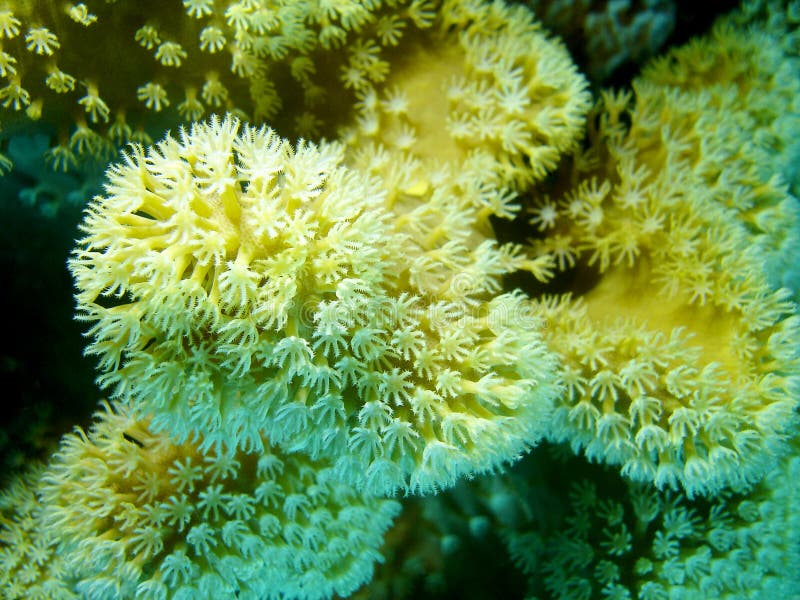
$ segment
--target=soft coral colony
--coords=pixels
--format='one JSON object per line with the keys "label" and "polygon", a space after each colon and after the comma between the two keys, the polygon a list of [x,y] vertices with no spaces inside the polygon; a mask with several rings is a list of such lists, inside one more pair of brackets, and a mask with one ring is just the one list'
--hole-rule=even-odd
{"label": "soft coral colony", "polygon": [[[80,318],[92,322],[90,352],[101,355],[104,385],[178,440],[200,433],[210,445],[259,450],[261,434],[288,450],[334,458],[340,477],[371,493],[424,492],[448,486],[460,475],[490,470],[527,449],[540,438],[555,388],[553,362],[541,341],[535,316],[519,294],[500,294],[500,276],[519,268],[545,270],[550,260],[530,260],[514,245],[499,245],[492,237],[487,218],[514,210],[498,183],[516,181],[523,157],[535,162],[540,148],[550,154],[573,143],[588,99],[564,49],[545,39],[526,14],[489,6],[453,4],[414,45],[433,45],[444,66],[435,90],[469,85],[466,75],[450,80],[482,52],[484,61],[527,42],[543,49],[531,57],[518,51],[503,65],[473,76],[481,88],[494,89],[516,83],[517,106],[496,109],[497,116],[522,129],[523,146],[497,147],[492,136],[465,141],[442,131],[442,147],[450,141],[452,158],[435,166],[410,145],[394,146],[391,140],[373,140],[366,113],[357,114],[347,145],[301,143],[293,150],[270,129],[243,126],[232,116],[193,126],[179,141],[168,138],[146,152],[136,147],[121,166],[112,168],[106,195],[91,204],[71,267],[79,289]],[[523,87],[512,74],[516,64],[534,71],[552,62],[558,75],[547,89],[534,77]],[[553,130],[533,138],[542,125],[531,121],[524,108],[536,98]],[[391,86],[413,106],[416,83],[397,80]],[[472,24],[459,39],[449,31],[455,18]],[[411,139],[422,126],[411,114],[403,129]],[[378,101],[374,90],[364,88],[359,106]]]}
{"label": "soft coral colony", "polygon": [[[75,124],[57,133],[49,153],[54,167],[71,168],[87,153],[101,161],[120,143],[133,142],[108,172],[104,192],[90,201],[70,266],[77,288],[78,318],[88,323],[89,353],[100,359],[100,384],[114,399],[100,410],[91,429],[67,435],[52,460],[9,486],[0,505],[0,581],[7,597],[166,597],[319,598],[349,595],[371,578],[384,534],[400,508],[391,494],[435,494],[464,478],[500,471],[546,437],[622,470],[638,518],[663,511],[667,531],[695,496],[733,492],[748,506],[781,502],[770,534],[792,536],[792,490],[775,474],[797,451],[798,316],[784,277],[786,253],[796,245],[796,201],[781,178],[794,178],[797,79],[795,46],[763,43],[795,34],[798,5],[752,4],[705,39],[649,66],[629,94],[605,93],[592,111],[586,85],[560,43],[544,34],[526,8],[474,1],[337,3],[185,1],[142,18],[124,1],[111,6],[11,4],[0,11],[6,128],[20,127],[25,118],[61,122],[76,110],[67,98],[82,86]],[[686,586],[687,552],[675,550],[688,531],[654,551],[672,570],[641,556],[639,598],[692,597],[693,590],[759,590],[759,580],[710,582],[718,563],[701,540]],[[100,56],[68,67],[75,38],[105,22],[153,56],[107,75]],[[594,585],[572,580],[569,565],[584,560],[560,550],[545,563],[548,594],[590,599]],[[518,197],[528,200],[534,238],[527,246],[496,241],[492,224],[519,215]],[[571,285],[572,294],[534,298],[503,289],[503,277],[526,270],[545,287]],[[503,532],[519,561],[540,555],[545,536]],[[630,594],[611,560],[593,572],[603,595]],[[209,110],[226,111],[148,145],[147,130],[203,117]],[[767,572],[797,564],[797,546],[776,540]],[[614,558],[631,554],[630,536],[602,543]],[[290,144],[277,131],[339,140]],[[765,129],[743,153],[730,150]],[[589,140],[579,147],[588,112]],[[719,112],[737,126],[718,126]],[[737,546],[716,541],[713,552]],[[575,500],[576,512],[594,504]]]}
{"label": "soft coral colony", "polygon": [[[81,169],[85,163],[107,162],[128,142],[150,143],[154,135],[177,123],[195,121],[214,112],[233,112],[257,120],[280,118],[288,122],[298,120],[300,133],[308,135],[312,115],[303,109],[331,101],[317,71],[320,59],[343,52],[354,36],[364,34],[372,51],[400,39],[407,30],[428,26],[434,14],[433,3],[426,0],[363,3],[350,0],[335,2],[234,1],[190,0],[183,2],[52,2],[45,0],[17,0],[0,5],[0,59],[2,126],[8,136],[34,122],[53,137],[45,158],[57,170]],[[12,168],[12,162],[5,156],[1,167]],[[288,108],[283,105],[290,89],[292,101]],[[276,84],[285,92],[278,95]],[[298,109],[294,99],[302,99]]]}
{"label": "soft coral colony", "polygon": [[650,64],[633,84],[633,94],[604,94],[587,149],[549,196],[537,189],[531,212],[539,234],[531,244],[535,254],[552,254],[562,270],[572,268],[594,283],[579,299],[549,299],[542,304],[554,324],[550,346],[562,356],[569,392],[559,398],[552,438],[585,449],[588,457],[620,465],[628,477],[664,486],[677,482],[691,494],[712,492],[758,480],[768,471],[795,426],[798,375],[796,293],[780,287],[794,269],[783,262],[796,251],[798,201],[789,193],[796,150],[798,80],[795,59],[783,65],[784,52],[772,45],[776,34],[762,24],[744,33],[722,20],[709,36]]}
{"label": "soft coral colony", "polygon": [[[180,441],[199,433],[207,445],[262,451],[261,434],[289,450],[333,458],[340,477],[372,492],[390,493],[397,489],[427,491],[444,486],[462,474],[489,469],[538,441],[552,395],[554,365],[535,330],[535,317],[518,294],[499,294],[497,277],[517,257],[471,230],[471,207],[451,187],[430,211],[438,223],[412,222],[383,208],[382,181],[341,167],[340,149],[331,145],[290,147],[267,128],[251,129],[230,118],[194,126],[179,142],[169,139],[112,171],[107,197],[93,201],[83,227],[87,233],[70,264],[79,289],[80,318],[92,322],[90,351],[101,356],[104,383],[142,415],[153,415],[153,426]],[[511,327],[525,316],[531,319],[531,334]],[[100,296],[119,298],[107,307]]]}

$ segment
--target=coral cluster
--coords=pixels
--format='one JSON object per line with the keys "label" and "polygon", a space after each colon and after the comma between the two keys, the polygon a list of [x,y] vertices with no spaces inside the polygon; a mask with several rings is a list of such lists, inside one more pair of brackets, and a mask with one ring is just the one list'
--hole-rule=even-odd
{"label": "coral cluster", "polygon": [[[605,93],[595,112],[588,148],[577,155],[570,170],[553,186],[553,196],[537,191],[530,211],[537,236],[532,242],[534,256],[550,254],[560,271],[573,273],[583,305],[576,306],[568,299],[540,305],[556,326],[547,330],[553,348],[563,359],[569,393],[559,399],[551,440],[568,441],[591,457],[619,465],[633,479],[686,488],[689,494],[712,492],[762,478],[768,471],[796,422],[798,371],[798,320],[789,290],[776,288],[792,281],[788,252],[798,244],[797,203],[783,180],[783,155],[792,148],[784,127],[792,123],[798,81],[782,70],[779,51],[763,50],[761,65],[744,57],[769,44],[770,36],[755,28],[746,35],[722,23],[714,29],[713,42],[701,39],[650,65],[633,85],[634,95]],[[706,87],[708,68],[719,81]]]}
{"label": "coral cluster", "polygon": [[[648,64],[626,92],[601,92],[593,109],[586,84],[562,43],[543,31],[527,7],[479,0],[185,0],[165,5],[113,1],[73,4],[20,1],[0,5],[0,118],[24,177],[38,168],[31,156],[41,148],[57,170],[105,163],[125,143],[121,160],[109,165],[103,191],[90,200],[69,265],[76,286],[77,318],[87,326],[88,353],[100,363],[99,385],[110,394],[90,427],[68,433],[48,464],[19,476],[0,497],[0,594],[10,598],[273,598],[392,597],[450,593],[454,582],[473,597],[530,595],[566,599],[692,600],[702,597],[795,597],[800,586],[797,479],[800,376],[800,270],[791,262],[800,245],[797,162],[800,121],[796,1],[752,0],[705,36]],[[673,20],[672,3],[614,1],[598,7],[576,2],[567,16],[608,32],[590,39],[600,78],[646,46],[652,51]],[[515,560],[520,570],[497,586],[509,567],[493,555]],[[626,49],[605,45],[618,31]],[[373,586],[358,591],[385,559]],[[51,179],[66,194],[73,180]],[[38,138],[21,137],[35,120]]]}
{"label": "coral cluster", "polygon": [[[798,508],[800,500],[793,485],[800,463],[797,457],[790,458],[746,494],[723,493],[707,500],[691,502],[681,493],[665,492],[621,479],[606,468],[586,469],[561,490],[565,511],[544,525],[504,530],[510,552],[528,577],[530,593],[544,594],[553,599],[636,598],[641,600],[688,599],[707,597],[732,598],[796,598],[800,560]],[[569,463],[571,473],[578,465]]]}
{"label": "coral cluster", "polygon": [[331,467],[297,454],[288,455],[269,447],[256,454],[219,448],[204,451],[199,441],[178,444],[165,435],[150,432],[147,421],[134,419],[124,408],[105,405],[88,434],[80,429],[64,438],[62,446],[46,472],[41,492],[45,508],[40,523],[54,539],[58,539],[68,572],[82,598],[236,597],[253,599],[346,596],[369,579],[385,531],[400,508],[397,502],[358,495],[351,487],[335,479]]}
{"label": "coral cluster", "polygon": [[[186,118],[199,118],[205,110],[203,103],[211,107],[234,109],[224,82],[228,64],[222,55],[214,56],[212,48],[200,49],[198,45],[199,25],[192,19],[179,19],[182,9],[178,3],[157,11],[155,3],[90,3],[16,2],[0,11],[0,32],[4,40],[0,59],[5,86],[0,91],[0,101],[5,109],[0,116],[6,136],[14,135],[32,121],[55,138],[45,156],[55,170],[84,169],[87,162],[107,163],[124,144],[130,141],[151,142],[150,134],[158,122],[151,114],[158,113],[172,105]],[[168,31],[162,24],[177,22],[182,26]],[[246,88],[236,96],[240,103],[246,96]]]}
{"label": "coral cluster", "polygon": [[[427,162],[461,162],[476,152],[484,153],[497,163],[493,168],[502,186],[523,187],[541,179],[556,166],[559,157],[575,148],[590,101],[584,78],[577,73],[563,45],[544,32],[524,7],[461,0],[445,2],[438,17],[429,28],[399,44],[387,75],[375,83],[364,76],[355,87],[358,97],[354,124],[340,132],[340,137],[356,149],[368,143],[378,143],[395,152],[407,153]],[[367,60],[350,58],[355,66]]]}
{"label": "coral cluster", "polygon": [[91,323],[89,352],[97,354],[106,373],[100,379],[142,415],[153,415],[153,426],[181,441],[198,432],[206,445],[261,450],[261,436],[294,451],[334,457],[342,477],[374,491],[429,490],[450,484],[461,474],[490,469],[519,454],[540,438],[554,390],[554,364],[540,340],[535,318],[519,294],[499,294],[499,276],[515,261],[510,252],[471,229],[469,205],[446,187],[424,207],[429,216],[389,211],[378,181],[342,167],[339,146],[303,144],[294,149],[267,128],[243,127],[231,117],[194,126],[178,140],[168,138],[147,152],[135,147],[124,163],[111,168],[107,195],[91,202],[78,247],[70,264],[77,284],[80,318]]}
{"label": "coral cluster", "polygon": [[43,507],[40,496],[45,465],[31,463],[25,472],[19,474],[10,482],[6,484],[0,496],[0,588],[4,598],[11,600],[26,598],[37,598],[59,600],[71,600],[79,598],[72,588],[73,583],[66,559],[58,550],[58,539],[52,531],[43,526],[42,517]]}
{"label": "coral cluster", "polygon": [[[661,111],[659,126],[682,124],[681,141],[687,147],[682,153],[713,200],[729,209],[747,228],[772,285],[789,287],[797,294],[800,287],[800,274],[792,259],[800,250],[800,170],[800,79],[796,74],[800,68],[797,26],[800,15],[795,15],[793,28],[778,17],[791,20],[792,8],[774,9],[766,23],[752,15],[759,3],[748,3],[749,10],[740,11],[717,23],[708,36],[693,40],[648,64],[643,71],[639,96],[646,96],[653,112]],[[754,21],[746,28],[734,24],[748,15]],[[719,114],[728,116],[720,121]]]}
{"label": "coral cluster", "polygon": [[[720,351],[726,343],[740,348],[748,338],[726,341],[710,327],[700,331],[689,329],[690,321],[660,328],[658,319],[686,313],[667,307],[663,314],[648,304],[646,315],[632,311],[628,318],[608,319],[594,317],[591,303],[564,298],[545,301],[538,306],[553,327],[547,329],[550,346],[561,357],[564,370],[562,377],[568,391],[558,400],[549,439],[569,442],[575,451],[583,450],[589,458],[621,466],[622,473],[633,480],[655,483],[659,488],[681,486],[691,494],[715,492],[757,480],[773,466],[775,454],[783,450],[782,436],[795,425],[796,392],[793,379],[783,374],[782,368],[792,368],[795,330],[775,332],[772,341],[752,341],[756,349],[746,362],[727,366],[717,358],[708,359],[709,348]],[[779,361],[786,365],[764,373],[758,370]],[[778,340],[785,346],[769,357],[769,349],[779,346]]]}
{"label": "coral cluster", "polygon": [[[234,112],[259,120],[279,118],[284,99],[299,89],[309,105],[319,104],[327,94],[315,76],[325,55],[336,53],[352,35],[368,27],[383,33],[383,43],[400,38],[407,27],[422,26],[431,18],[434,3],[417,0],[361,3],[353,0],[327,3],[268,0],[188,0],[184,2],[116,2],[62,3],[45,0],[24,0],[0,8],[0,86],[0,120],[5,136],[11,136],[35,121],[55,138],[45,156],[55,170],[85,169],[87,162],[107,163],[128,141],[148,143],[174,122],[198,120],[216,111]],[[13,163],[3,155],[0,170],[9,170]]]}

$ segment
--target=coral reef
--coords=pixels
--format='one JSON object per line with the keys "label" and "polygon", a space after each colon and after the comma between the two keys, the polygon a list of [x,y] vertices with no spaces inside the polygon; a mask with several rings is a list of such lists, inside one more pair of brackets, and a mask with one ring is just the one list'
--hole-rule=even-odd
{"label": "coral reef", "polygon": [[[799,1],[748,0],[699,37],[642,66],[677,22],[682,41],[697,10],[680,1],[538,2],[510,5],[503,0],[116,0],[8,0],[0,3],[0,170],[4,215],[19,211],[1,252],[16,294],[0,368],[6,394],[15,400],[0,438],[5,489],[0,494],[0,596],[11,598],[296,599],[437,597],[679,600],[800,597],[800,499],[797,492],[800,391],[800,206]],[[86,328],[88,360],[99,365],[98,390],[59,336],[72,311],[47,291],[54,276],[42,249],[75,238],[68,219],[88,200],[67,272],[58,252],[58,273],[75,278],[78,321]],[[622,90],[591,89],[569,55],[583,44],[577,58],[596,85],[606,77]],[[23,215],[47,225],[50,235],[27,241]],[[536,22],[535,12],[569,37],[566,45]],[[89,408],[101,390],[111,395],[89,423]],[[45,464],[57,437],[75,422]]]}

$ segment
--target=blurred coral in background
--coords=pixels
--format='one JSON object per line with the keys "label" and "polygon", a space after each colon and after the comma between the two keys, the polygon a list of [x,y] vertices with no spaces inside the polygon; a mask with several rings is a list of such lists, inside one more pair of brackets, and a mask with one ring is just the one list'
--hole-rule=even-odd
{"label": "blurred coral in background", "polygon": [[656,54],[663,46],[675,28],[677,7],[675,0],[528,0],[526,3],[543,23],[563,38],[575,54],[577,60],[585,66],[587,74],[595,82],[602,83],[609,78],[619,69],[629,63],[641,63]]}

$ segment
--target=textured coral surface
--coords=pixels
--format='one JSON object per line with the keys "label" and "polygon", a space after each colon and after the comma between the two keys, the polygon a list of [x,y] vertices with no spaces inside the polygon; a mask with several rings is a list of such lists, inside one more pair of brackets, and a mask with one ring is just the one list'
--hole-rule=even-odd
{"label": "textured coral surface", "polygon": [[[506,251],[455,219],[470,216],[468,209],[428,233],[422,222],[407,224],[404,217],[384,208],[384,194],[375,180],[340,166],[340,147],[304,144],[293,149],[270,129],[242,127],[234,118],[197,125],[176,140],[168,138],[147,153],[136,147],[125,163],[112,168],[108,194],[91,203],[71,268],[77,283],[80,318],[91,323],[89,351],[99,356],[105,373],[100,379],[141,414],[153,416],[154,426],[182,440],[200,432],[206,445],[261,450],[261,435],[288,449],[334,458],[342,477],[375,491],[392,492],[398,487],[422,491],[452,484],[458,475],[490,469],[518,455],[541,437],[553,393],[554,366],[537,333],[536,319],[519,294],[499,294],[497,277],[511,260]],[[460,199],[443,196],[457,207]]]}
{"label": "textured coral surface", "polygon": [[800,389],[800,203],[800,2],[793,0],[691,3],[685,0],[542,1],[478,0],[106,0],[0,0],[0,259],[8,278],[0,366],[5,411],[0,414],[0,597],[14,599],[180,599],[485,598],[687,600],[800,598],[798,469]]}

